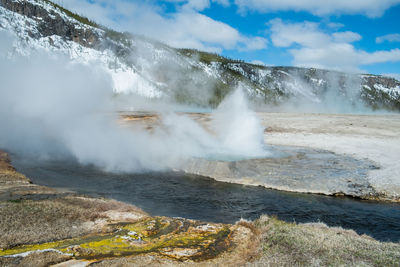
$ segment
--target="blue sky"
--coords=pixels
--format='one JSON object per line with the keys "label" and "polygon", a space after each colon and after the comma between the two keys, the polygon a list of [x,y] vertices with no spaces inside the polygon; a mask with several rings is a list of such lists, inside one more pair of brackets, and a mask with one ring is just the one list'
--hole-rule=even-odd
{"label": "blue sky", "polygon": [[143,35],[162,41],[174,47],[186,47],[218,53],[228,57],[261,64],[314,67],[346,71],[389,75],[400,79],[400,0],[338,0],[332,1],[310,0],[165,0],[161,1],[149,0],[57,0],[60,4],[111,28]]}

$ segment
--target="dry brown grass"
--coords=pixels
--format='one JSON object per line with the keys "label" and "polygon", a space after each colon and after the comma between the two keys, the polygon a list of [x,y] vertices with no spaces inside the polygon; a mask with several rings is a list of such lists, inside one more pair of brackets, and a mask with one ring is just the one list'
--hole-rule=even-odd
{"label": "dry brown grass", "polygon": [[345,230],[341,228],[330,228],[323,224],[301,224],[287,223],[271,217],[263,216],[255,222],[261,233],[261,239],[263,252],[261,258],[250,264],[252,266],[399,266],[400,260],[400,244],[390,243],[383,243],[366,236],[360,236],[351,230]]}
{"label": "dry brown grass", "polygon": [[30,182],[23,174],[16,172],[15,168],[11,165],[10,160],[8,154],[0,150],[0,186],[16,184],[29,184]]}
{"label": "dry brown grass", "polygon": [[259,228],[257,228],[257,227],[253,221],[250,221],[241,219],[241,220],[236,223],[236,225],[237,225],[245,227],[251,231],[250,235],[248,237],[244,237],[244,239],[248,239],[248,244],[245,246],[243,246],[240,257],[244,262],[245,263],[254,261],[260,257],[261,249],[261,233]]}
{"label": "dry brown grass", "polygon": [[98,219],[107,219],[107,217],[103,212],[111,210],[130,212],[137,214],[145,214],[134,206],[111,200],[95,199],[80,197],[67,197],[36,201],[30,200],[6,201],[0,202],[0,248],[7,248],[22,244],[38,243],[75,237],[93,232],[99,231],[98,226],[100,226],[93,223]]}
{"label": "dry brown grass", "polygon": [[[7,248],[23,244],[28,244],[46,242],[75,237],[86,234],[99,231],[104,224],[99,224],[93,223],[98,219],[102,219],[110,222],[114,221],[105,212],[110,211],[122,213],[131,213],[135,215],[142,216],[146,215],[143,211],[131,205],[112,200],[71,196],[64,197],[60,195],[54,190],[50,188],[30,184],[29,180],[23,175],[19,173],[12,167],[7,153],[0,151],[0,195],[4,201],[0,201],[0,248]],[[30,200],[36,194],[46,194],[53,195],[53,198],[42,200]]]}
{"label": "dry brown grass", "polygon": [[25,200],[13,202],[4,202],[0,203],[0,248],[6,248],[22,244],[38,243],[74,237],[90,232],[91,229],[82,224],[87,221],[93,221],[100,215],[92,210],[83,208],[78,205],[66,203],[65,199],[55,199],[53,200],[45,200],[39,201]]}
{"label": "dry brown grass", "polygon": [[32,253],[27,256],[23,257],[0,257],[0,266],[18,266],[25,267],[29,266],[36,267],[43,267],[48,266],[62,262],[63,262],[71,258],[71,256],[61,254],[57,252],[53,251],[47,251],[43,252],[36,252]]}

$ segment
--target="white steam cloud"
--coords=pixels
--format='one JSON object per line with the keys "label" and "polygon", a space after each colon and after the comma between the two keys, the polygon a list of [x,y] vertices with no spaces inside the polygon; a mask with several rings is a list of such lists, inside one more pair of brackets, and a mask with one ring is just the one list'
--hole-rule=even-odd
{"label": "white steam cloud", "polygon": [[214,113],[213,127],[218,134],[219,140],[228,151],[230,154],[238,156],[243,155],[247,155],[253,157],[258,157],[266,153],[262,145],[264,139],[262,126],[259,120],[253,112],[248,109],[248,104],[242,88],[240,87],[225,98]]}
{"label": "white steam cloud", "polygon": [[7,49],[11,46],[5,44],[0,49],[0,71],[1,75],[0,94],[0,148],[16,153],[21,153],[38,158],[74,158],[83,164],[92,164],[110,171],[135,171],[158,170],[179,167],[179,163],[191,157],[208,157],[214,155],[227,155],[234,154],[243,157],[265,156],[262,136],[263,130],[254,113],[248,110],[245,98],[240,88],[227,98],[211,117],[216,117],[207,130],[188,117],[171,112],[161,114],[161,125],[152,132],[129,128],[118,123],[111,78],[97,66],[96,61],[87,66],[71,63],[66,57],[35,53],[30,58],[18,57],[9,58]]}

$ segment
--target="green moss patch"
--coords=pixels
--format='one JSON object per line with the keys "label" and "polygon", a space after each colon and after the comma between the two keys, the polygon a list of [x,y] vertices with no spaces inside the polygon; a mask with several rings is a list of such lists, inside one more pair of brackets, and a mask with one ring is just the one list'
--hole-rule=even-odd
{"label": "green moss patch", "polygon": [[75,259],[100,259],[112,257],[128,256],[137,254],[150,253],[155,253],[179,260],[199,260],[208,259],[216,256],[232,245],[230,240],[231,230],[227,225],[219,224],[207,224],[189,220],[177,218],[151,217],[139,221],[135,223],[123,224],[115,224],[110,226],[112,233],[104,234],[89,235],[77,238],[39,244],[24,245],[4,250],[0,250],[0,256],[6,256],[19,254],[31,251],[37,251],[53,249],[63,253],[72,255]]}

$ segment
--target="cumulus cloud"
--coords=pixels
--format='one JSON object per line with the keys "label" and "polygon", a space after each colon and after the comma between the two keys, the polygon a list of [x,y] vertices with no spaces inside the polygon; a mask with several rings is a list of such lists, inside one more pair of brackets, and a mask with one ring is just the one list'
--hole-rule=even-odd
{"label": "cumulus cloud", "polygon": [[241,42],[242,40],[243,45],[238,47],[238,50],[244,51],[251,50],[260,50],[266,48],[268,43],[267,39],[266,39],[262,37],[254,37],[250,38],[246,37],[241,37]]}
{"label": "cumulus cloud", "polygon": [[361,39],[361,35],[350,31],[342,32],[327,33],[322,30],[319,23],[310,22],[292,23],[286,23],[279,19],[274,19],[269,22],[272,43],[277,47],[285,47],[293,57],[293,64],[297,66],[333,69],[344,71],[361,72],[360,66],[371,64],[387,62],[395,62],[400,61],[400,49],[395,49],[384,51],[367,52],[355,48],[352,43]]}
{"label": "cumulus cloud", "polygon": [[376,38],[376,43],[382,43],[386,41],[389,42],[400,42],[400,34],[396,33],[394,34],[389,34],[382,36]]}
{"label": "cumulus cloud", "polygon": [[295,0],[235,0],[236,5],[238,5],[240,12],[252,11],[263,12],[286,11],[304,11],[309,12],[315,15],[321,16],[335,14],[362,14],[371,17],[381,17],[385,11],[391,7],[400,3],[400,0],[355,0],[351,1],[347,0],[325,1],[317,0],[301,0],[303,1]]}
{"label": "cumulus cloud", "polygon": [[342,42],[346,43],[349,42],[353,42],[358,41],[362,39],[362,36],[357,33],[349,31],[344,31],[346,32],[336,32],[332,34],[332,36],[336,42]]}
{"label": "cumulus cloud", "polygon": [[329,22],[328,24],[327,22],[327,27],[328,27],[334,30],[337,30],[345,26],[345,25],[341,23]]}
{"label": "cumulus cloud", "polygon": [[295,42],[303,46],[314,47],[318,47],[326,45],[331,41],[331,37],[318,30],[319,24],[313,22],[295,23],[285,23],[280,19],[272,19],[267,25],[272,26],[270,27],[271,33],[271,38],[274,45],[278,47],[291,47]]}
{"label": "cumulus cloud", "polygon": [[225,7],[230,6],[230,1],[228,0],[213,0],[211,1],[219,4]]}
{"label": "cumulus cloud", "polygon": [[[80,14],[84,13],[84,15],[97,22],[111,28],[122,31],[126,31],[147,36],[154,39],[159,40],[174,47],[183,48],[193,48],[207,51],[220,52],[225,49],[259,50],[265,48],[267,44],[267,40],[262,37],[247,36],[241,33],[236,29],[225,23],[213,19],[199,12],[209,7],[211,3],[210,0],[172,0],[164,1],[174,5],[175,11],[171,12],[167,12],[162,5],[157,5],[150,1],[102,0],[91,1],[83,0],[70,0],[68,1],[57,1],[62,5]],[[229,1],[223,0],[213,0],[213,2],[223,5],[229,5]]]}
{"label": "cumulus cloud", "polygon": [[209,7],[210,5],[210,4],[209,0],[190,0],[188,1],[182,1],[185,3],[183,7],[183,8],[191,10],[190,9],[201,11]]}

